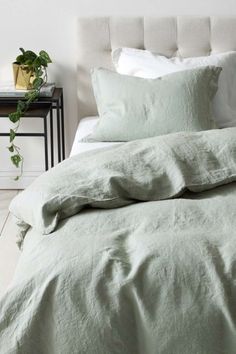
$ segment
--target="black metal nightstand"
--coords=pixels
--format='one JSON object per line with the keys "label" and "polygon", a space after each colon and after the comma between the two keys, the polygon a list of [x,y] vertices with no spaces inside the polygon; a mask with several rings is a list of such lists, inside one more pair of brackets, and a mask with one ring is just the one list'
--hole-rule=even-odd
{"label": "black metal nightstand", "polygon": [[[45,170],[48,170],[49,166],[48,136],[48,125],[47,119],[49,116],[49,124],[50,146],[50,157],[51,167],[55,166],[54,165],[54,144],[53,129],[54,123],[53,114],[54,110],[56,112],[57,130],[58,159],[58,163],[65,159],[65,143],[64,120],[64,113],[63,92],[63,88],[55,88],[54,92],[52,97],[40,97],[37,102],[31,104],[31,105],[24,117],[29,118],[43,118],[44,122],[44,128],[43,133],[17,133],[16,136],[29,137],[44,137],[45,155]],[[15,111],[17,102],[20,99],[16,97],[0,97],[0,117],[7,117],[9,113],[13,112]],[[9,136],[9,133],[0,133],[0,136]]]}

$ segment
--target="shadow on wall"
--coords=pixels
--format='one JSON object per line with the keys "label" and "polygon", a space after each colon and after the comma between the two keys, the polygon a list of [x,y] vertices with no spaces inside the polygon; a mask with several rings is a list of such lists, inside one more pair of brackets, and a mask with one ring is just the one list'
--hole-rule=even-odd
{"label": "shadow on wall", "polygon": [[57,62],[54,67],[50,72],[50,80],[55,81],[57,87],[63,87],[64,97],[65,119],[65,126],[66,148],[66,156],[69,156],[70,151],[79,121],[78,107],[77,92],[77,80],[76,69],[70,68],[69,66],[63,65]]}
{"label": "shadow on wall", "polygon": [[96,107],[94,93],[93,95],[93,91],[91,88],[92,83],[91,82],[91,77],[90,70],[86,70],[84,67],[77,65],[77,69],[76,72],[77,78],[76,82],[77,84],[77,88],[76,90],[77,96],[78,114],[79,120],[87,116],[94,116],[98,114]]}

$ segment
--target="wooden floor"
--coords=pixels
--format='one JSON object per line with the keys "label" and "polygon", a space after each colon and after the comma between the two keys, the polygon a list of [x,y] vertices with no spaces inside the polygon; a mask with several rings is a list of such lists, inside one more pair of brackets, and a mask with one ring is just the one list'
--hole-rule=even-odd
{"label": "wooden floor", "polygon": [[0,297],[6,290],[13,276],[15,268],[17,264],[20,254],[20,252],[16,244],[16,227],[13,221],[13,219],[8,210],[8,207],[12,198],[19,192],[16,190],[0,190]]}

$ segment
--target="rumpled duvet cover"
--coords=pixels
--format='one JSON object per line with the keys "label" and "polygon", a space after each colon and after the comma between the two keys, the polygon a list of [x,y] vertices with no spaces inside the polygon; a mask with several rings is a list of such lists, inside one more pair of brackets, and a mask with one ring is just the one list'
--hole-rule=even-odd
{"label": "rumpled duvet cover", "polygon": [[10,208],[19,225],[18,242],[23,251],[12,284],[0,302],[0,354],[213,354],[236,354],[236,128],[193,133],[179,133],[122,144],[108,149],[94,151],[70,158],[44,174],[12,201]]}

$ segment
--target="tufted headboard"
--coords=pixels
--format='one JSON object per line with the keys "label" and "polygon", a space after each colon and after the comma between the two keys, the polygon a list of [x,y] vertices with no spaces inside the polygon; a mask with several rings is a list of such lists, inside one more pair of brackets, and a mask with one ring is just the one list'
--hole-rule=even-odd
{"label": "tufted headboard", "polygon": [[90,73],[90,69],[94,67],[102,67],[112,69],[111,54],[111,50],[118,47],[130,47],[150,50],[168,57],[175,56],[189,57],[198,56],[203,56],[215,53],[236,50],[236,18],[202,17],[136,17],[132,18],[108,17],[101,17],[97,18],[80,18],[78,22],[78,51],[77,60],[78,88],[79,114],[80,118],[92,115],[96,115],[97,111],[91,85]]}

